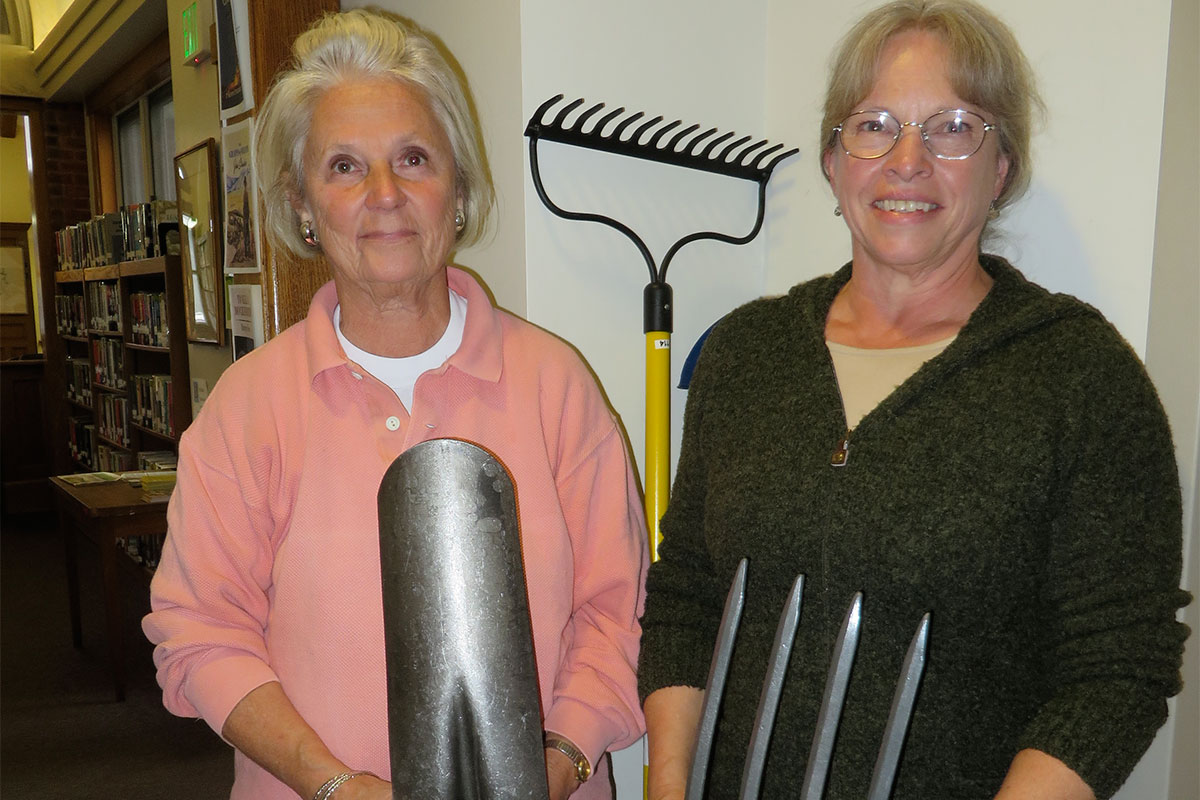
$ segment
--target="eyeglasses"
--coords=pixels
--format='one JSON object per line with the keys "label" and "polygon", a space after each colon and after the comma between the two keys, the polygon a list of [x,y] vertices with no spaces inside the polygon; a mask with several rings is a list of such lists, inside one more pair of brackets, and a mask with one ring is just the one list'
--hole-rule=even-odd
{"label": "eyeglasses", "polygon": [[875,159],[886,155],[892,150],[906,126],[914,126],[919,129],[923,143],[932,155],[942,160],[961,160],[970,157],[980,149],[988,131],[996,130],[998,126],[986,122],[979,114],[962,109],[940,110],[921,123],[913,122],[901,123],[887,111],[858,111],[833,129],[838,135],[844,151],[851,157],[862,159]]}

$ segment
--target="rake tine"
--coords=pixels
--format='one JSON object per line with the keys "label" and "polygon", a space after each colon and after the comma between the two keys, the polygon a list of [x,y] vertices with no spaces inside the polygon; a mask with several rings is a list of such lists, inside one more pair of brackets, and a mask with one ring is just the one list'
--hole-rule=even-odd
{"label": "rake tine", "polygon": [[697,148],[709,137],[717,132],[718,128],[710,128],[694,137],[686,144],[681,152],[687,154],[695,156]]}
{"label": "rake tine", "polygon": [[645,145],[650,148],[658,148],[658,143],[663,136],[681,124],[681,120],[676,120],[664,126],[657,131]]}
{"label": "rake tine", "polygon": [[605,140],[612,138],[611,134],[607,136],[603,135],[603,129],[608,126],[611,121],[625,112],[625,107],[620,107],[607,114],[598,121],[592,132],[593,135],[598,135]]}
{"label": "rake tine", "polygon": [[571,130],[577,132],[582,132],[583,127],[589,118],[605,106],[605,104],[601,102],[584,111],[577,119]]}
{"label": "rake tine", "polygon": [[567,104],[567,105],[560,110],[552,122],[548,123],[551,127],[562,128],[562,122],[569,113],[583,104],[584,101],[581,97]]}
{"label": "rake tine", "polygon": [[925,613],[911,642],[905,657],[875,766],[867,800],[888,800],[897,770],[900,755],[912,714],[917,692],[924,671],[930,623],[930,613]]}
{"label": "rake tine", "polygon": [[556,104],[563,99],[564,95],[560,93],[552,97],[540,105],[535,111],[531,118],[529,127],[533,128],[544,124],[544,117],[547,111]]}
{"label": "rake tine", "polygon": [[801,800],[821,800],[830,766],[834,741],[849,681],[850,673],[856,650],[861,624],[862,592],[857,592],[852,600],[836,642],[817,723],[817,728],[809,755],[804,782],[800,794]]}
{"label": "rake tine", "polygon": [[701,716],[687,785],[686,800],[702,800],[720,705],[730,665],[731,657],[744,604],[747,567],[747,560],[742,558],[736,571],[725,605],[719,629],[712,663],[706,686],[705,701]]}
{"label": "rake tine", "polygon": [[742,777],[741,800],[757,800],[761,790],[761,782],[769,743],[799,619],[804,579],[802,575],[796,578],[777,627],[776,637],[769,661]]}
{"label": "rake tine", "polygon": [[675,151],[680,140],[700,127],[697,123],[692,125],[676,133],[667,144],[665,148],[668,151]]}
{"label": "rake tine", "polygon": [[742,164],[747,163],[748,156],[758,149],[767,144],[767,139],[762,139],[750,145],[749,145],[736,154],[732,161],[733,163]]}
{"label": "rake tine", "polygon": [[759,169],[762,162],[771,154],[783,148],[782,143],[777,143],[754,156],[753,161],[746,165],[753,169]]}
{"label": "rake tine", "polygon": [[[618,124],[614,130],[612,135],[608,138],[620,141],[624,131],[628,126],[644,116],[644,112],[638,111]],[[632,138],[636,141],[636,136]]]}
{"label": "rake tine", "polygon": [[730,144],[722,150],[722,151],[716,158],[717,161],[722,162],[726,162],[729,154],[734,150],[744,144],[752,138],[749,136],[743,136]]}
{"label": "rake tine", "polygon": [[[626,116],[624,107],[604,113],[605,103],[584,106],[584,98],[576,99],[555,112],[554,107],[563,100],[563,94],[559,94],[540,105],[528,123],[524,133],[531,139],[531,156],[536,150],[536,142],[541,139],[750,180],[765,186],[775,165],[783,158],[799,151],[793,149],[769,162],[765,168],[759,167],[765,160],[760,150],[766,143],[765,139],[746,148],[752,137],[735,138],[733,131],[719,135],[715,127],[688,139],[700,126],[681,127],[686,124],[679,120],[664,125],[662,115],[650,119],[641,111]],[[750,240],[701,231],[699,238],[712,238],[736,244]],[[756,223],[752,239],[761,223]],[[613,131],[605,135],[605,130],[611,126]]]}
{"label": "rake tine", "polygon": [[660,123],[665,118],[659,115],[642,124],[629,139],[630,143],[641,144],[641,139],[646,132]]}
{"label": "rake tine", "polygon": [[704,159],[708,159],[712,150],[718,145],[733,136],[733,132],[727,132],[710,141],[706,147],[699,153],[695,155],[699,158]]}

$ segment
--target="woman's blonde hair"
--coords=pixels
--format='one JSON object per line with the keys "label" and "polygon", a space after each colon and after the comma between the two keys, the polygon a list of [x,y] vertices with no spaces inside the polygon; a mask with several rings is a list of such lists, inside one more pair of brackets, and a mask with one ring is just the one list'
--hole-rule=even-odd
{"label": "woman's blonde hair", "polygon": [[304,258],[315,252],[303,242],[299,218],[290,201],[304,196],[303,156],[316,102],[325,91],[347,80],[391,78],[421,89],[449,140],[454,154],[456,187],[466,222],[455,238],[459,247],[476,243],[486,231],[494,199],[481,138],[463,83],[433,39],[412,23],[378,10],[357,9],[345,12],[327,14],[294,41],[292,66],[278,75],[260,108],[255,138],[257,182],[264,199],[267,238]]}
{"label": "woman's blonde hair", "polygon": [[823,165],[827,153],[837,146],[835,127],[858,109],[858,104],[869,94],[876,81],[879,55],[891,37],[912,30],[933,32],[943,40],[949,53],[948,76],[953,89],[963,100],[984,110],[998,126],[999,149],[1009,160],[1005,184],[993,207],[998,210],[1022,196],[1031,180],[1031,136],[1036,118],[1044,109],[1031,68],[1010,29],[993,14],[970,0],[897,0],[867,13],[842,39],[832,63],[821,128],[820,156]]}

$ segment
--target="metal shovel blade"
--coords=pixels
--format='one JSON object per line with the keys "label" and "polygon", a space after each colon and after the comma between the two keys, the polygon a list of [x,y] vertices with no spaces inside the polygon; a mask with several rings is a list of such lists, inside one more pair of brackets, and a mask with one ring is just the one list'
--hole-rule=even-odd
{"label": "metal shovel blade", "polygon": [[488,451],[461,440],[441,439],[421,443],[399,456],[387,470],[378,493],[391,765],[394,798],[430,800],[536,800],[548,798],[537,677],[513,483],[504,466]]}

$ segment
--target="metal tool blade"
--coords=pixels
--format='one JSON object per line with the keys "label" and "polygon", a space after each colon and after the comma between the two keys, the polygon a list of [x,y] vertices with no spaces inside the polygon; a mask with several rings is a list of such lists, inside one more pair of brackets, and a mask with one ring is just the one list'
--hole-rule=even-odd
{"label": "metal tool blade", "polygon": [[393,797],[432,800],[538,800],[548,798],[537,677],[513,483],[504,466],[488,451],[461,440],[439,439],[418,444],[397,458],[385,473],[378,494]]}
{"label": "metal tool blade", "polygon": [[760,793],[765,760],[793,644],[800,617],[801,602],[804,580],[802,575],[796,578],[780,618],[757,711],[743,772],[740,796],[741,800],[756,800]]}
{"label": "metal tool blade", "polygon": [[727,597],[706,685],[705,703],[702,712],[687,785],[686,800],[702,800],[715,736],[715,730],[737,632],[744,604],[747,567],[747,559],[741,559]]}
{"label": "metal tool blade", "polygon": [[837,638],[825,687],[825,691],[809,756],[800,796],[804,800],[820,800],[823,794],[831,762],[834,742],[848,686],[851,669],[856,651],[861,625],[862,592],[857,592],[854,597],[845,617]]}
{"label": "metal tool blade", "polygon": [[868,800],[888,800],[897,771],[903,744],[913,712],[918,688],[922,678],[925,665],[931,615],[927,612],[921,620],[905,656],[876,762],[868,795]]}

